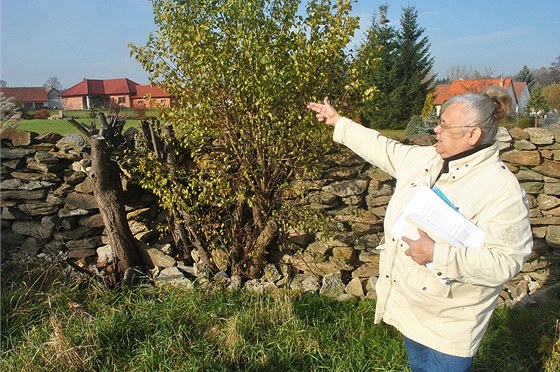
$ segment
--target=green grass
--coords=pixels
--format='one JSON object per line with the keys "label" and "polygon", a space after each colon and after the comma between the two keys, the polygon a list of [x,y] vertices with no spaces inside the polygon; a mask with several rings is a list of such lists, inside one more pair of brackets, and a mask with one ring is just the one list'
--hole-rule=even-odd
{"label": "green grass", "polygon": [[[19,122],[18,129],[34,132],[41,134],[51,132],[64,135],[70,133],[79,133],[79,130],[74,127],[65,120],[30,119],[32,120],[22,120]],[[131,126],[139,126],[139,120],[127,120],[125,127],[125,129]],[[77,119],[78,122],[87,124],[91,124],[91,119]],[[96,120],[96,127],[99,128],[99,122]]]}
{"label": "green grass", "polygon": [[[408,371],[406,355],[401,335],[390,326],[374,324],[374,300],[339,302],[314,295],[304,295],[286,292],[264,295],[225,291],[211,292],[198,289],[138,287],[134,289],[110,289],[91,283],[79,289],[65,286],[55,281],[46,290],[40,286],[4,285],[1,295],[2,301],[0,371],[111,371],[115,370],[140,371]],[[496,312],[475,363],[475,371],[540,371],[541,365],[538,349],[542,335],[554,336],[554,321],[560,316],[557,302],[544,307],[523,311],[501,309]]]}

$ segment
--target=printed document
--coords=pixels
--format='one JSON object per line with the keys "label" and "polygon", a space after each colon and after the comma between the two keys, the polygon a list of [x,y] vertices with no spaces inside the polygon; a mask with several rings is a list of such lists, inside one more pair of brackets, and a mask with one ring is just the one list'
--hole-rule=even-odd
{"label": "printed document", "polygon": [[453,208],[441,198],[436,193],[426,186],[422,186],[401,213],[392,227],[393,233],[399,237],[406,236],[414,240],[419,238],[417,227],[424,231],[433,239],[438,242],[444,242],[457,247],[478,247],[482,245],[485,235],[483,231],[463,216],[461,215],[459,211]]}

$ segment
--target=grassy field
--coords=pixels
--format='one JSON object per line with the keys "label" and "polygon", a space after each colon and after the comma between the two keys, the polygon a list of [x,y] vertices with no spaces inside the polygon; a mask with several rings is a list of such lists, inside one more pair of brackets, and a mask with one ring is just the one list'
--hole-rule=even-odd
{"label": "grassy field", "polygon": [[[85,283],[80,289],[55,282],[45,289],[6,284],[3,280],[2,300],[0,367],[2,371],[338,371],[409,371],[401,335],[390,326],[373,324],[375,302],[371,300],[339,302],[316,295],[306,295],[290,292],[262,295],[241,292],[211,291],[175,287],[157,288],[147,285],[131,289],[109,289],[94,283]],[[475,371],[558,371],[558,369],[543,368],[541,347],[551,344],[542,341],[554,338],[555,323],[560,316],[560,305],[558,301],[542,307],[525,310],[499,309],[495,314],[475,362]]]}
{"label": "grassy field", "polygon": [[[40,134],[50,132],[56,133],[64,135],[70,133],[79,133],[79,130],[74,127],[65,120],[59,120],[34,119],[30,120],[21,120],[18,127],[20,129],[33,132],[40,133]],[[127,120],[125,127],[125,129],[131,126],[139,126],[139,120]],[[87,124],[91,124],[91,119],[75,119],[79,122]],[[96,121],[96,127],[99,128],[99,123],[100,122]]]}

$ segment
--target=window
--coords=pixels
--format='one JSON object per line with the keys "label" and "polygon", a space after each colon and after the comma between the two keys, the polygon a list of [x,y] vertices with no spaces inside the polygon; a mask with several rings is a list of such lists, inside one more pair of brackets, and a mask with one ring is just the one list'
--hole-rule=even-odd
{"label": "window", "polygon": [[118,99],[118,104],[124,104],[125,102],[125,97],[123,96],[119,96]]}

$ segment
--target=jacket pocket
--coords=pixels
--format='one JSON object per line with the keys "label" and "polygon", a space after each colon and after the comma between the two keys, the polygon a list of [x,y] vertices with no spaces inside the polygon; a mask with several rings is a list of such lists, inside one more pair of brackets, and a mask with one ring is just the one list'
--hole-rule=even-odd
{"label": "jacket pocket", "polygon": [[439,279],[426,267],[417,267],[419,269],[411,270],[405,281],[409,289],[413,294],[412,299],[423,303],[424,301],[423,296],[442,298],[451,298],[451,286]]}

